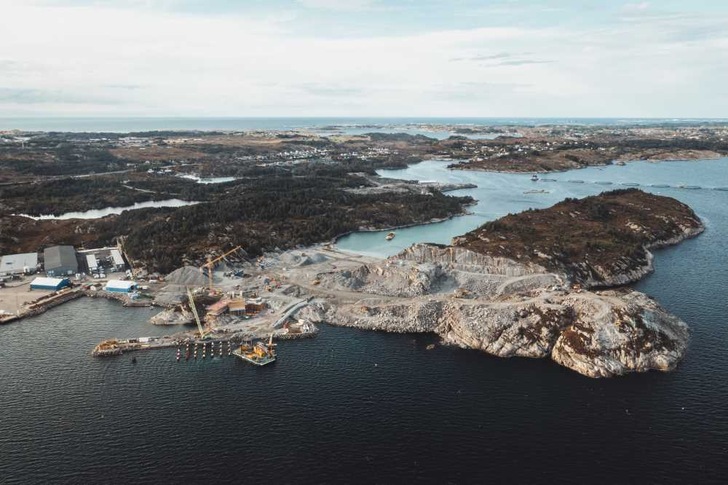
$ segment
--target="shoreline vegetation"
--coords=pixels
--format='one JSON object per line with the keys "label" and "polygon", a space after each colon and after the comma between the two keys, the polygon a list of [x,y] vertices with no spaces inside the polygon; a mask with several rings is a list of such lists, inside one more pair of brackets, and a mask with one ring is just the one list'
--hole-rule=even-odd
{"label": "shoreline vegetation", "polygon": [[[89,247],[109,245],[120,239],[135,267],[165,273],[181,265],[202,263],[207,255],[241,245],[250,255],[328,241],[361,229],[386,230],[439,221],[465,213],[473,198],[445,195],[446,191],[468,186],[385,180],[375,175],[378,169],[403,168],[426,159],[439,158],[464,161],[454,168],[525,172],[563,170],[599,164],[622,157],[655,157],[670,153],[699,155],[709,148],[717,156],[728,152],[728,124],[707,125],[591,126],[510,126],[494,127],[419,125],[426,130],[446,130],[458,134],[439,140],[421,135],[378,133],[355,135],[284,131],[216,132],[76,133],[0,132],[0,254],[40,250],[55,243]],[[58,214],[172,199],[201,203],[189,207],[133,210],[99,219],[36,221],[14,217],[9,214]],[[234,178],[220,183],[202,184],[185,176]],[[490,135],[486,138],[468,138],[462,135]]]}
{"label": "shoreline vegetation", "polygon": [[[500,218],[453,240],[453,245],[416,244],[385,260],[369,259],[358,267],[320,273],[315,276],[323,298],[305,311],[306,319],[342,326],[399,333],[435,333],[446,344],[478,350],[501,357],[546,358],[589,377],[608,377],[651,370],[672,371],[684,356],[689,340],[689,326],[646,295],[623,286],[641,279],[652,269],[650,248],[672,245],[700,234],[705,226],[690,208],[674,199],[627,188],[577,200],[572,198],[540,211],[531,210]],[[355,292],[358,296],[343,302],[333,296],[338,292]]]}
{"label": "shoreline vegetation", "polygon": [[[98,156],[98,139],[81,137],[58,153],[56,135],[44,134],[31,152],[0,148],[0,164],[19,178],[1,187],[0,252],[38,251],[54,243],[91,247],[119,241],[135,269],[164,274],[184,264],[199,266],[207,255],[241,245],[249,257],[278,254],[280,265],[296,247],[315,252],[315,245],[361,230],[383,231],[438,222],[463,214],[474,199],[443,194],[473,185],[395,180],[378,177],[376,169],[405,167],[431,157],[460,158],[473,142],[482,150],[530,142],[544,128],[520,129],[520,138],[472,140],[453,137],[439,141],[419,135],[375,134],[330,138],[297,134],[169,134],[115,139],[105,151],[123,166]],[[689,338],[688,326],[646,296],[621,286],[638,280],[652,269],[651,247],[674,244],[703,232],[704,226],[690,208],[676,200],[626,188],[579,200],[569,198],[547,209],[529,210],[495,220],[453,240],[453,246],[418,244],[387,260],[338,257],[336,266],[330,264],[331,253],[304,259],[315,262],[297,276],[286,263],[277,275],[275,266],[259,266],[260,276],[287,280],[299,298],[309,298],[300,315],[307,321],[394,332],[434,332],[447,344],[476,349],[498,356],[546,357],[589,377],[605,377],[649,370],[673,370],[684,354]],[[13,213],[59,213],[121,205],[130,198],[136,202],[174,198],[204,202],[186,207],[133,210],[97,219],[35,220],[9,215]],[[531,171],[535,162],[549,170],[574,168],[602,162],[599,157],[571,160],[574,149],[603,151],[599,147],[573,148],[574,130],[561,133],[565,147],[548,167],[538,155],[524,158],[519,171]],[[180,176],[233,177],[217,183],[205,184]],[[71,159],[79,160],[90,173],[79,174]],[[316,273],[316,261],[329,262],[328,270]],[[563,159],[576,163],[576,167],[562,166]],[[165,159],[170,152],[185,159]],[[48,170],[60,158],[66,161]]]}

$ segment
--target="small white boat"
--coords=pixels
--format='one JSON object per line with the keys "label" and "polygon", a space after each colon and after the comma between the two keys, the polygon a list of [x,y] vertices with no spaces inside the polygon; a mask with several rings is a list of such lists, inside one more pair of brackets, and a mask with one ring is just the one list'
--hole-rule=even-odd
{"label": "small white boat", "polygon": [[392,240],[395,236],[395,233],[393,232],[389,232],[385,237],[386,240],[388,241]]}
{"label": "small white boat", "polygon": [[533,174],[531,178],[532,179],[530,180],[535,182],[539,180],[539,178],[537,174]]}

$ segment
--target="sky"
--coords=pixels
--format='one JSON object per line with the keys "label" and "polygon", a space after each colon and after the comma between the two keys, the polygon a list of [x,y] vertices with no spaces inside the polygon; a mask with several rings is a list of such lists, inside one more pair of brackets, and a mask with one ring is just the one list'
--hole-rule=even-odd
{"label": "sky", "polygon": [[724,0],[669,0],[637,1],[607,0],[43,0],[0,0],[0,117],[99,116],[183,116],[252,117],[309,116],[510,117],[585,117],[728,118],[728,2]]}

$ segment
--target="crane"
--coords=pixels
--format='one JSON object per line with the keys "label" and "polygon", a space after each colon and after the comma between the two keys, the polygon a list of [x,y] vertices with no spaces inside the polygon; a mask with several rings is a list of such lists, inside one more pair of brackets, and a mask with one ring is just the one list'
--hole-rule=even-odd
{"label": "crane", "polygon": [[204,273],[204,269],[207,268],[208,275],[209,279],[209,289],[211,293],[214,291],[213,284],[213,272],[215,263],[223,259],[229,255],[237,251],[242,249],[242,246],[238,246],[233,249],[214,259],[209,256],[208,255],[207,262],[200,267],[200,271]]}
{"label": "crane", "polygon": [[196,323],[200,334],[200,339],[204,339],[206,336],[201,323],[196,307],[193,296],[189,288],[187,288],[187,293],[190,305],[191,310],[195,318]]}

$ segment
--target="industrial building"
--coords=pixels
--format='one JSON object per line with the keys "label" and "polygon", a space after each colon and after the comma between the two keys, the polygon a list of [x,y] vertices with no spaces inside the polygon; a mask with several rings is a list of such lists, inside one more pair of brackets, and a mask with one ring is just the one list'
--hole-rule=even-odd
{"label": "industrial building", "polygon": [[118,249],[111,249],[110,254],[112,261],[113,266],[115,271],[122,271],[126,269],[126,265],[121,253]]}
{"label": "industrial building", "polygon": [[46,274],[50,276],[72,275],[78,272],[78,263],[75,249],[71,246],[54,246],[44,249],[44,266]]}
{"label": "industrial building", "polygon": [[135,290],[137,286],[135,282],[131,281],[115,280],[109,280],[106,285],[105,288],[106,291],[117,293],[129,293]]}
{"label": "industrial building", "polygon": [[229,301],[223,299],[207,307],[207,315],[216,317],[222,315],[228,311],[228,307]]}
{"label": "industrial building", "polygon": [[30,290],[47,290],[56,291],[66,287],[70,286],[70,280],[67,278],[57,278],[39,277],[34,279],[30,286]]}
{"label": "industrial building", "polygon": [[256,315],[268,307],[266,303],[262,298],[259,297],[247,300],[233,300],[228,302],[227,307],[228,311],[233,315],[246,316],[252,316]]}
{"label": "industrial building", "polygon": [[87,254],[86,257],[87,266],[89,273],[93,273],[97,271],[98,269],[98,262],[95,254]]}
{"label": "industrial building", "polygon": [[21,253],[23,254],[4,255],[0,260],[0,276],[19,274],[31,274],[37,272],[38,260],[38,253]]}

